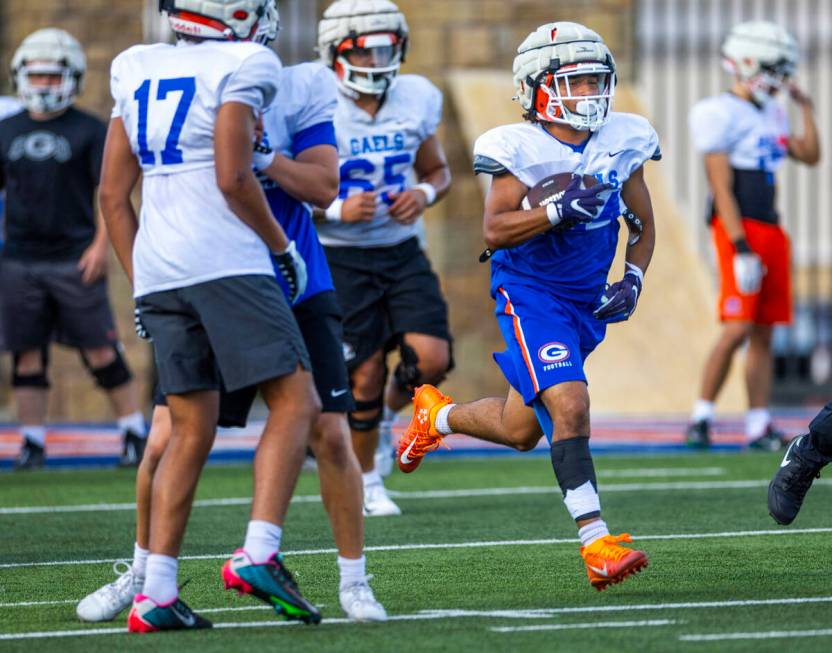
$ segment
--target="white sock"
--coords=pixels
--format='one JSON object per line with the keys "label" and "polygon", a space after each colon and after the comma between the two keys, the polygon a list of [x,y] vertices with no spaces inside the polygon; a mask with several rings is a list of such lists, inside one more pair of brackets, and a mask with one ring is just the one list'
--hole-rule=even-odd
{"label": "white sock", "polygon": [[601,518],[584,526],[579,529],[579,535],[582,546],[587,546],[599,539],[608,535],[610,535],[606,524]]}
{"label": "white sock", "polygon": [[358,559],[350,559],[344,558],[339,555],[337,559],[337,563],[340,571],[340,591],[349,585],[359,582],[366,582],[366,560],[365,555]]}
{"label": "white sock", "polygon": [[715,415],[715,406],[714,402],[701,399],[697,399],[692,410],[691,419],[692,422],[706,421],[711,422]]}
{"label": "white sock", "polygon": [[746,436],[749,441],[756,439],[762,436],[771,422],[771,415],[768,408],[752,408],[747,411],[745,419],[745,424]]}
{"label": "white sock", "polygon": [[275,554],[279,551],[281,542],[282,530],[280,526],[269,522],[258,520],[251,520],[248,525],[243,549],[254,564],[262,564],[266,562]]}
{"label": "white sock", "polygon": [[147,438],[147,426],[143,414],[138,411],[131,414],[117,418],[117,423],[119,430],[123,433],[129,431],[141,438]]}
{"label": "white sock", "polygon": [[449,426],[448,417],[450,412],[457,404],[449,404],[440,408],[436,416],[435,423],[435,427],[438,432],[443,435],[448,435],[453,433],[453,429]]}
{"label": "white sock", "polygon": [[377,470],[373,468],[370,472],[362,473],[363,486],[366,487],[373,485],[383,484],[382,478]]}
{"label": "white sock", "polygon": [[383,408],[382,421],[387,422],[391,422],[395,420],[397,413],[390,408],[385,404]]}
{"label": "white sock", "polygon": [[567,490],[566,494],[564,498],[564,502],[571,516],[575,520],[585,515],[600,512],[600,502],[598,494],[589,480],[578,488]]}
{"label": "white sock", "polygon": [[178,597],[177,577],[178,561],[173,557],[157,554],[149,554],[147,561],[146,578],[142,592],[146,596],[153,600],[157,605],[164,606],[168,605]]}
{"label": "white sock", "polygon": [[132,571],[135,576],[143,578],[146,576],[147,564],[149,554],[148,550],[141,547],[138,543],[134,543],[134,555],[132,565]]}
{"label": "white sock", "polygon": [[21,427],[21,434],[23,439],[26,439],[41,447],[45,447],[46,427],[42,425],[37,426],[25,425]]}

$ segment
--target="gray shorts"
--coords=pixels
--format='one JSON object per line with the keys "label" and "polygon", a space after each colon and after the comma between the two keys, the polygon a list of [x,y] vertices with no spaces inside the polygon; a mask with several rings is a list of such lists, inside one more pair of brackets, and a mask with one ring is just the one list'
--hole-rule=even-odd
{"label": "gray shorts", "polygon": [[219,389],[221,376],[227,389],[232,391],[291,374],[300,366],[311,370],[309,357],[297,324],[276,279],[266,275],[248,275],[224,278],[183,288],[149,294],[137,299],[143,322],[153,341],[160,386],[163,394],[182,394],[194,391]]}
{"label": "gray shorts", "polygon": [[0,317],[3,323],[4,348],[15,353],[45,348],[53,339],[68,346],[84,349],[93,349],[116,344],[117,337],[110,305],[106,277],[88,285],[83,282],[76,261],[26,261],[4,258],[0,260]]}

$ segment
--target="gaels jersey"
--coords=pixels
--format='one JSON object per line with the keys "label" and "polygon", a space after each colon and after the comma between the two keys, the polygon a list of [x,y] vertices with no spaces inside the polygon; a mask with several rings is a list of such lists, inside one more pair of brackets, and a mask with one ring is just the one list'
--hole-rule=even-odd
{"label": "gaels jersey", "polygon": [[612,112],[608,122],[592,134],[583,145],[575,146],[561,142],[544,129],[540,123],[525,123],[502,126],[485,133],[475,142],[474,154],[496,162],[530,188],[548,176],[560,173],[570,173],[594,176],[598,181],[611,184],[614,188],[595,221],[563,231],[547,231],[518,246],[496,251],[492,258],[492,296],[496,293],[506,275],[514,282],[527,282],[537,287],[544,287],[556,296],[579,302],[594,302],[603,290],[616,249],[619,229],[618,219],[623,209],[620,194],[621,185],[648,160],[661,158],[657,134],[645,118],[632,114]]}
{"label": "gaels jersey", "polygon": [[[292,159],[305,150],[320,145],[330,145],[337,148],[333,122],[337,101],[337,88],[334,77],[322,64],[306,63],[284,68],[281,73],[280,87],[276,99],[263,115],[264,127],[263,144]],[[295,303],[298,304],[322,292],[334,290],[331,274],[311,217],[311,207],[286,193],[275,181],[258,174],[273,212],[289,238],[294,241],[307,266],[308,281],[306,291]],[[278,280],[287,292],[285,281],[278,274]]]}
{"label": "gaels jersey", "polygon": [[429,81],[418,75],[400,75],[389,91],[383,105],[373,118],[346,95],[339,93],[335,122],[341,175],[340,200],[362,192],[376,192],[379,196],[375,217],[371,222],[353,223],[327,222],[318,225],[318,233],[325,246],[374,247],[395,245],[420,234],[419,221],[409,225],[401,225],[390,217],[391,193],[398,193],[413,187],[418,181],[413,167],[418,149],[425,140],[436,132],[441,119],[443,94]]}
{"label": "gaels jersey", "polygon": [[[788,155],[789,131],[788,117],[784,107],[776,101],[771,101],[760,107],[733,94],[728,92],[700,101],[690,110],[689,125],[692,140],[696,148],[703,153],[726,153],[734,173],[734,194],[738,202],[742,216],[770,223],[778,223],[778,218],[775,207],[775,174]],[[714,212],[711,205],[709,215]]]}
{"label": "gaels jersey", "polygon": [[255,274],[274,274],[268,250],[260,238],[231,211],[216,183],[213,138],[217,112],[222,104],[233,101],[249,105],[258,114],[271,104],[279,88],[280,62],[271,50],[253,43],[208,41],[194,44],[135,46],[120,54],[111,65],[111,89],[115,104],[112,117],[121,119],[144,176],[140,225],[134,248],[134,296],[183,287],[225,277]]}

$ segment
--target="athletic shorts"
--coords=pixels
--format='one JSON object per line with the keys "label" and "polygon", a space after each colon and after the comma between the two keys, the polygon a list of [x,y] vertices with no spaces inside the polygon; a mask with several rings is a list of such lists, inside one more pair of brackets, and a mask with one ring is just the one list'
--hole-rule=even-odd
{"label": "athletic shorts", "polygon": [[417,239],[413,238],[394,246],[369,248],[341,247],[325,247],[337,295],[344,317],[344,356],[351,370],[380,350],[392,351],[401,336],[407,333],[417,333],[436,337],[451,342],[448,320],[448,307],[442,295],[439,281]]}
{"label": "athletic shorts", "polygon": [[144,324],[154,343],[154,352],[161,390],[166,395],[220,389],[220,377],[229,391],[233,391],[291,374],[300,366],[308,370],[311,364],[297,325],[276,278],[268,275],[247,275],[224,278],[182,288],[145,295],[136,300]]}
{"label": "athletic shorts", "polygon": [[750,248],[760,257],[765,270],[759,292],[748,295],[739,294],[734,276],[733,259],[735,248],[719,219],[715,218],[712,224],[712,234],[718,262],[720,277],[720,286],[718,310],[720,321],[746,321],[761,325],[788,324],[792,319],[792,305],[790,267],[790,242],[787,235],[780,226],[744,218],[742,222]]}
{"label": "athletic shorts", "polygon": [[[321,399],[323,412],[348,413],[355,409],[347,370],[342,353],[341,324],[340,311],[333,291],[328,291],[313,296],[295,307],[294,313],[303,338],[310,356],[315,385]],[[232,392],[221,389],[218,425],[224,427],[245,427],[258,387],[251,386]],[[158,405],[167,405],[164,396],[157,387],[154,402]]]}
{"label": "athletic shorts", "polygon": [[83,349],[94,349],[117,344],[117,336],[108,296],[108,289],[106,277],[88,285],[83,282],[76,261],[49,262],[45,261],[26,261],[4,258],[0,260],[0,316],[6,351],[21,352],[45,348],[53,339],[67,346]]}

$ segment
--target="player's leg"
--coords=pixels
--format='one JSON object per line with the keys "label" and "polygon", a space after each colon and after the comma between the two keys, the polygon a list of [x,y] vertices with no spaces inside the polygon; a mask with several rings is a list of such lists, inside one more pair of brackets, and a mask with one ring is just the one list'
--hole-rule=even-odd
{"label": "player's leg", "polygon": [[746,440],[749,446],[754,449],[773,451],[780,450],[784,446],[784,435],[774,428],[768,406],[770,397],[773,373],[773,356],[771,350],[771,344],[773,329],[772,325],[754,325],[750,334],[746,356],[745,377],[749,406],[745,422]]}
{"label": "player's leg", "polygon": [[443,425],[441,430],[450,433],[462,433],[487,441],[507,446],[520,451],[528,451],[536,446],[543,434],[542,430],[533,410],[525,404],[522,397],[515,389],[510,387],[506,398],[487,398],[464,404],[448,405],[446,417],[440,415],[438,421],[447,420],[447,428]]}
{"label": "player's leg", "polygon": [[12,382],[18,418],[21,425],[21,449],[15,465],[16,470],[36,469],[43,466],[45,458],[45,449],[46,423],[49,384],[46,372],[47,368],[46,350],[36,349],[13,354],[13,373]]}

